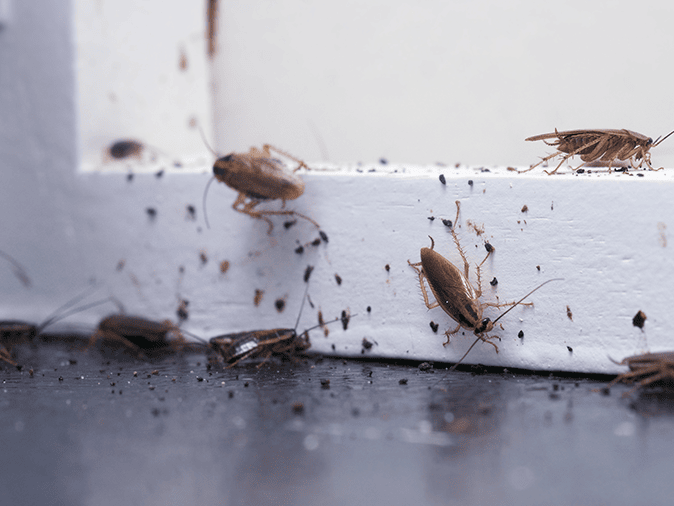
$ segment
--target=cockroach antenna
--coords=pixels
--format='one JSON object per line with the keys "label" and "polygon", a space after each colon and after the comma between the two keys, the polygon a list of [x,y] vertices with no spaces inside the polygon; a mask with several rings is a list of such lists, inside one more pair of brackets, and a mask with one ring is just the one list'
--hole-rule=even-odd
{"label": "cockroach antenna", "polygon": [[[215,178],[213,175],[209,180],[205,188],[204,193],[202,199],[202,205],[204,214],[204,218],[207,228],[210,229],[209,221],[207,216],[206,203],[207,194],[211,184]],[[200,124],[198,124],[198,128],[203,142],[209,151],[217,158],[219,157],[218,153],[211,147],[206,138],[202,128]]]}
{"label": "cockroach antenna", "polygon": [[[555,281],[560,281],[565,278],[553,278],[542,283],[528,293],[508,309],[505,311],[494,320],[493,321],[494,324],[509,312],[516,307],[521,303],[528,297],[548,283]],[[477,342],[481,340],[485,340],[482,336],[478,336],[477,338],[458,362],[453,365],[449,370],[450,372],[455,370],[457,366],[461,363],[468,354],[477,343]]]}
{"label": "cockroach antenna", "polygon": [[1,250],[0,251],[0,257],[4,258],[11,266],[13,274],[18,278],[25,287],[31,287],[31,281],[29,277],[25,268],[15,259],[10,255]]}

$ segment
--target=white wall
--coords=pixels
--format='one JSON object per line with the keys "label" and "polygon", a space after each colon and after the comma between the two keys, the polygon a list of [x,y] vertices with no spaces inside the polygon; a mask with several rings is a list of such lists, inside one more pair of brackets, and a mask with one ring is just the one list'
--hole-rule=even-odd
{"label": "white wall", "polygon": [[[501,2],[494,0],[462,1],[365,1],[255,0],[223,3],[221,21],[222,51],[216,61],[221,84],[216,95],[217,137],[221,151],[241,150],[264,141],[277,144],[309,160],[327,159],[337,162],[374,162],[383,157],[398,163],[462,163],[472,165],[528,165],[547,152],[544,146],[523,142],[526,137],[546,132],[584,128],[628,128],[655,138],[674,129],[670,108],[674,53],[674,3],[659,0],[636,3],[627,0],[547,2],[532,0]],[[674,137],[653,151],[653,159],[660,166],[674,166]]]}

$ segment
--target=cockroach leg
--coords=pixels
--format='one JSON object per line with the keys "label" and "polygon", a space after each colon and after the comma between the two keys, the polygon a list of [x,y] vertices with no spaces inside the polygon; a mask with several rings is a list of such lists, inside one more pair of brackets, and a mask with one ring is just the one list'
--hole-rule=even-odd
{"label": "cockroach leg", "polygon": [[604,388],[608,389],[621,381],[628,383],[637,382],[634,388],[622,395],[626,398],[639,388],[661,380],[674,380],[674,352],[660,352],[658,353],[649,353],[627,357],[620,362],[616,362],[611,359],[614,363],[621,365],[626,365],[630,368],[629,372],[619,375]]}

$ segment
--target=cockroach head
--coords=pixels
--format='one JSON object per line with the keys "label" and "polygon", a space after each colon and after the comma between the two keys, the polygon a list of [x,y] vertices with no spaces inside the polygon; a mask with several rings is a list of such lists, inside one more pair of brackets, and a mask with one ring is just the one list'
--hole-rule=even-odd
{"label": "cockroach head", "polygon": [[294,340],[295,352],[302,352],[310,348],[311,346],[308,330],[297,336]]}
{"label": "cockroach head", "polygon": [[494,326],[494,322],[492,322],[490,318],[485,318],[481,321],[480,325],[476,327],[474,332],[476,335],[491,331],[492,330]]}
{"label": "cockroach head", "polygon": [[217,159],[213,166],[213,173],[216,177],[218,176],[222,177],[226,176],[229,171],[231,163],[235,161],[235,160],[232,154],[230,154]]}

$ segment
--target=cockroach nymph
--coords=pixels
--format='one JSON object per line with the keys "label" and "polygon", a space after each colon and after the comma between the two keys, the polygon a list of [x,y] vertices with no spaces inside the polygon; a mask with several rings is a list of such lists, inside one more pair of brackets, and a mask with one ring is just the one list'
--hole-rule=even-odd
{"label": "cockroach nymph", "polygon": [[[650,170],[660,170],[664,168],[652,169],[650,149],[657,146],[671,135],[674,131],[661,138],[655,140],[642,134],[624,129],[574,130],[560,132],[555,129],[554,133],[543,134],[527,138],[526,141],[535,141],[542,140],[548,145],[554,147],[558,150],[522,172],[526,172],[559,155],[561,160],[555,169],[550,172],[544,171],[548,174],[555,174],[563,163],[575,155],[579,155],[583,163],[572,170],[576,171],[587,164],[596,163],[608,167],[609,173],[612,167],[616,167],[616,162],[624,162],[628,161],[633,168],[639,168],[645,163]],[[555,139],[549,143],[547,139]]]}
{"label": "cockroach nymph", "polygon": [[619,382],[632,383],[636,381],[637,385],[631,390],[623,394],[624,397],[629,395],[639,388],[661,380],[674,380],[674,352],[658,352],[626,357],[620,362],[611,361],[619,365],[627,365],[631,371],[618,376],[605,387],[606,391]]}
{"label": "cockroach nymph", "polygon": [[[490,343],[498,353],[497,345],[490,340],[492,336],[487,335],[494,327],[497,321],[518,305],[533,305],[533,303],[522,303],[526,298],[551,280],[543,283],[516,302],[501,303],[479,302],[482,295],[481,280],[481,267],[494,251],[493,246],[487,249],[487,255],[476,267],[477,286],[473,286],[469,280],[469,264],[453,227],[451,231],[456,246],[464,264],[463,272],[448,260],[434,250],[434,241],[431,236],[431,248],[421,248],[421,262],[411,263],[408,259],[408,264],[417,272],[424,301],[428,310],[440,306],[457,324],[456,328],[445,332],[446,337],[445,346],[450,343],[450,337],[462,328],[471,331],[478,337],[461,359],[453,366],[452,370],[462,361],[479,340]],[[494,320],[482,317],[486,307],[510,307]],[[427,282],[436,301],[432,304],[423,280]],[[455,223],[458,224],[460,202],[456,200],[457,212]]]}
{"label": "cockroach nymph", "polygon": [[[236,211],[267,222],[269,235],[275,226],[267,216],[278,215],[295,216],[307,220],[319,229],[319,224],[311,218],[293,210],[261,210],[256,207],[263,202],[273,200],[281,200],[283,209],[287,200],[295,200],[304,193],[304,181],[295,173],[302,168],[309,170],[308,166],[302,161],[283,151],[266,143],[261,150],[255,147],[251,148],[248,153],[238,154],[234,153],[218,158],[213,165],[213,176],[206,185],[203,198],[204,217],[207,227],[210,228],[206,212],[206,199],[209,187],[214,179],[225,184],[239,193],[232,207]],[[280,155],[298,164],[293,170],[288,170],[282,161],[274,157],[273,153]]]}

